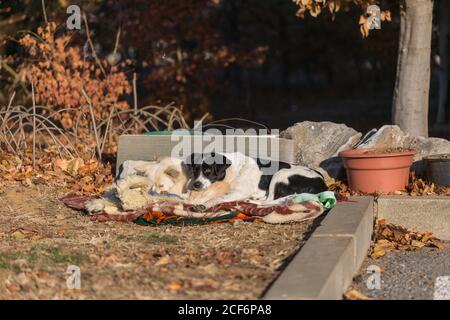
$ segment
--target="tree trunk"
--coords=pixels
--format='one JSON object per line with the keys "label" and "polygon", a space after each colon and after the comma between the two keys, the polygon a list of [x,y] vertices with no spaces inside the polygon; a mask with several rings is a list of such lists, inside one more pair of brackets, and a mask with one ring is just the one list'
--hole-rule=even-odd
{"label": "tree trunk", "polygon": [[432,26],[432,18],[433,0],[402,0],[400,4],[400,34],[396,81],[394,91],[392,117],[393,123],[399,125],[401,129],[413,136],[428,136],[428,116],[430,73],[430,61]]}
{"label": "tree trunk", "polygon": [[441,1],[439,9],[439,55],[440,59],[439,70],[439,96],[437,116],[436,120],[437,124],[442,124],[446,122],[446,107],[447,103],[448,81],[448,37],[449,27],[448,23],[449,13],[449,1]]}

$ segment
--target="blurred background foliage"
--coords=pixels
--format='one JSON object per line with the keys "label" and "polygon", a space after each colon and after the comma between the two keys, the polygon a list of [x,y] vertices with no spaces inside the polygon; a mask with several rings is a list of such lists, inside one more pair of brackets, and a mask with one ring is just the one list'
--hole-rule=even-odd
{"label": "blurred background foliage", "polygon": [[[308,14],[301,20],[296,16],[299,7],[291,0],[130,0],[124,1],[102,0],[46,0],[45,4],[48,20],[56,22],[56,34],[70,34],[68,46],[77,47],[85,60],[94,60],[92,51],[87,42],[85,27],[78,31],[68,31],[65,26],[67,5],[76,4],[85,12],[97,54],[112,67],[118,65],[130,83],[136,72],[139,105],[174,103],[181,106],[189,119],[199,118],[206,112],[210,112],[210,118],[243,117],[263,122],[272,127],[284,127],[303,120],[328,120],[347,123],[359,130],[365,130],[389,122],[396,68],[399,25],[397,1],[381,1],[382,10],[391,10],[392,22],[382,23],[382,29],[371,32],[367,38],[362,38],[358,23],[362,9],[351,5],[337,15],[327,12],[315,18]],[[0,4],[0,54],[3,58],[0,73],[0,104],[7,104],[11,91],[17,91],[17,98],[24,103],[30,99],[30,88],[24,75],[33,61],[28,52],[18,42],[26,30],[36,31],[44,22],[41,0],[2,0]],[[431,104],[431,120],[435,107],[435,79],[432,77]],[[130,105],[134,102],[129,90],[124,90],[123,99]],[[129,62],[122,68],[123,61]]]}

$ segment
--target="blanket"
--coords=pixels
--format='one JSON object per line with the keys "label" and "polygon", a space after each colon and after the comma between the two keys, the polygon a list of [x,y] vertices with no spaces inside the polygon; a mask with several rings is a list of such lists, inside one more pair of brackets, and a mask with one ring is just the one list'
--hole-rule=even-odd
{"label": "blanket", "polygon": [[[317,195],[307,194],[302,194],[289,196],[282,199],[277,199],[276,203],[257,203],[249,201],[238,201],[221,203],[210,208],[182,203],[178,203],[173,201],[162,201],[157,203],[153,203],[135,211],[126,211],[115,214],[110,214],[103,212],[97,213],[91,216],[91,220],[96,221],[133,221],[138,224],[143,225],[176,224],[180,225],[205,224],[232,222],[239,220],[244,221],[274,223],[298,222],[302,221],[311,220],[319,216],[325,211],[330,209],[335,205],[336,201],[334,193],[327,191]],[[70,195],[60,199],[69,207],[80,210],[85,210],[86,203],[95,198],[87,196],[73,196]]]}

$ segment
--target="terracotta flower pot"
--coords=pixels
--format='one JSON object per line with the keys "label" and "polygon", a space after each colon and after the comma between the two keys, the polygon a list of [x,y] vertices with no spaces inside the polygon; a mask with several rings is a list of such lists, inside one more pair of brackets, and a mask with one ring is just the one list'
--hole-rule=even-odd
{"label": "terracotta flower pot", "polygon": [[412,150],[386,149],[357,149],[344,151],[339,154],[342,158],[343,164],[346,169],[349,186],[352,190],[368,193],[389,193],[400,190],[404,190],[408,183],[410,168],[413,162],[413,156],[416,152]]}

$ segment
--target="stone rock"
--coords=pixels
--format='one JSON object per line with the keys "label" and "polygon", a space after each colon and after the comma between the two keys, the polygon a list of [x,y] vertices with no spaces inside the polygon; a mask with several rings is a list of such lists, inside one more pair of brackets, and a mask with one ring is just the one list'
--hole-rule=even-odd
{"label": "stone rock", "polygon": [[[296,161],[300,164],[317,169],[327,178],[332,177],[336,179],[340,179],[345,178],[345,171],[338,153],[341,151],[355,147],[360,148],[394,148],[401,147],[414,149],[417,153],[414,158],[414,163],[412,168],[418,176],[424,176],[425,168],[423,158],[430,155],[450,153],[450,141],[439,138],[413,137],[404,132],[396,125],[384,125],[365,142],[360,141],[362,134],[351,128],[343,124],[338,124],[331,122],[319,122],[306,121],[298,123],[281,133],[282,137],[295,140],[296,149]],[[359,141],[361,144],[357,145]]]}
{"label": "stone rock", "polygon": [[296,161],[300,164],[314,168],[321,168],[326,171],[320,171],[328,174],[328,177],[340,178],[345,172],[342,166],[341,160],[338,156],[339,152],[353,147],[361,138],[362,134],[351,128],[343,124],[338,124],[331,122],[319,122],[306,121],[298,123],[281,133],[281,137],[294,140],[296,147]]}
{"label": "stone rock", "polygon": [[450,141],[440,138],[427,138],[419,136],[420,137],[408,137],[404,143],[404,147],[414,149],[416,150],[415,160],[420,160],[427,156],[441,154],[450,153]]}
{"label": "stone rock", "polygon": [[398,126],[392,125],[385,125],[380,128],[368,141],[358,146],[358,148],[391,148],[402,147],[416,150],[416,154],[414,157],[414,162],[412,168],[415,172],[417,176],[424,177],[425,166],[423,158],[430,155],[446,153],[450,153],[450,141],[444,139],[438,138],[412,137],[402,131]]}
{"label": "stone rock", "polygon": [[369,139],[365,142],[358,146],[358,148],[391,148],[404,147],[404,143],[408,136],[408,134],[404,133],[398,126],[394,125],[384,125]]}

